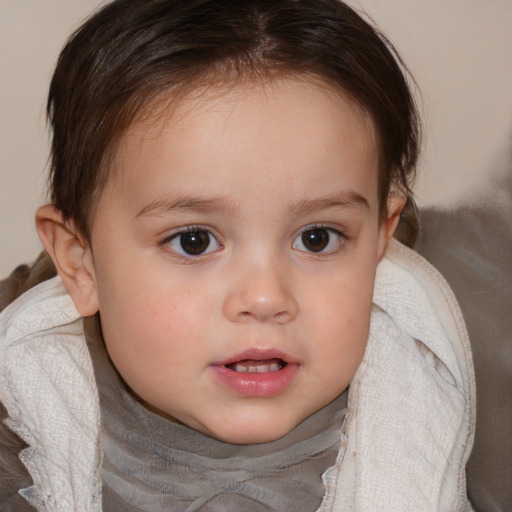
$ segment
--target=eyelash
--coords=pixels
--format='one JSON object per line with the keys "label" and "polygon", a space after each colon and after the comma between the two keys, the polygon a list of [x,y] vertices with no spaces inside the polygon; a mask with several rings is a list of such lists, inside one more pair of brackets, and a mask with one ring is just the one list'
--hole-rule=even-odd
{"label": "eyelash", "polygon": [[[173,253],[179,257],[186,259],[196,259],[222,249],[223,245],[218,240],[216,236],[207,228],[203,226],[187,226],[181,230],[165,238],[159,242],[158,246],[168,246]],[[335,254],[340,251],[348,240],[347,236],[342,232],[337,229],[321,224],[316,224],[302,227],[300,232],[294,239],[292,245],[293,249],[312,255],[324,255]],[[318,231],[319,238],[317,241],[321,245],[325,243],[324,247],[320,246],[319,250],[305,247],[308,242],[316,242],[313,238],[306,240],[304,235]],[[197,242],[197,253],[193,252],[194,248],[191,245],[188,252],[183,245],[184,241],[181,237],[188,234],[190,235],[194,234],[198,235],[194,241],[194,236],[190,241],[193,243]],[[332,234],[337,238],[336,247],[326,250],[332,243]],[[212,240],[216,246],[211,250]],[[180,244],[173,247],[173,243]],[[203,237],[206,233],[207,240]]]}
{"label": "eyelash", "polygon": [[[221,244],[209,229],[203,226],[188,226],[183,229],[163,239],[159,244],[161,246],[169,246],[172,252],[178,256],[185,259],[198,258],[219,250],[223,247]],[[195,234],[205,234],[208,238],[206,245],[203,250],[201,250],[195,254],[192,252],[187,252],[183,245],[184,240],[180,238],[188,234]],[[216,243],[217,247],[212,250],[208,250],[211,246],[212,240]],[[180,245],[183,252],[180,252],[180,248],[172,246],[173,241]],[[197,241],[204,244],[205,240],[201,240],[201,236],[199,236]],[[203,249],[200,245],[198,249]]]}
{"label": "eyelash", "polygon": [[[338,253],[348,241],[348,237],[341,231],[337,229],[321,224],[315,224],[313,225],[305,226],[296,237],[292,245],[293,248],[302,252],[313,255],[329,255]],[[304,247],[305,242],[304,237],[308,232],[311,233],[315,231],[324,232],[327,236],[327,240],[319,240],[326,243],[326,246],[317,251],[299,248],[297,241]],[[337,238],[336,246],[327,251],[325,250],[332,242],[332,234]]]}

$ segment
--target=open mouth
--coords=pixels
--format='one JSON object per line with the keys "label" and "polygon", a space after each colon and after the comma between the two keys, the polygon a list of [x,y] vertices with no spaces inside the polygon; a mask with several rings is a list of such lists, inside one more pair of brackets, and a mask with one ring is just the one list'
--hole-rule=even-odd
{"label": "open mouth", "polygon": [[284,391],[294,380],[301,364],[290,356],[276,349],[264,349],[252,348],[210,366],[215,377],[220,383],[238,396],[263,398],[274,396]]}
{"label": "open mouth", "polygon": [[245,359],[224,365],[227,369],[242,373],[270,373],[278,371],[287,366],[287,362],[279,358],[273,358],[271,359],[261,360]]}

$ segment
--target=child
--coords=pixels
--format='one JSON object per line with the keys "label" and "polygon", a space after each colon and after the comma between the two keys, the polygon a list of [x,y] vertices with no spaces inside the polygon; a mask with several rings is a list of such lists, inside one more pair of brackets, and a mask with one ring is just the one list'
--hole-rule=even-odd
{"label": "child", "polygon": [[404,206],[412,201],[410,189],[418,150],[418,120],[400,60],[389,43],[347,6],[336,0],[143,0],[116,0],[99,11],[74,34],[61,54],[50,88],[48,111],[52,129],[51,204],[39,208],[36,218],[39,236],[58,273],[21,296],[1,313],[0,397],[9,417],[7,424],[29,447],[19,455],[33,482],[15,487],[36,510],[197,510],[212,511],[471,510],[465,492],[465,465],[471,448],[474,422],[474,387],[469,345],[459,309],[447,285],[424,260],[392,239]]}

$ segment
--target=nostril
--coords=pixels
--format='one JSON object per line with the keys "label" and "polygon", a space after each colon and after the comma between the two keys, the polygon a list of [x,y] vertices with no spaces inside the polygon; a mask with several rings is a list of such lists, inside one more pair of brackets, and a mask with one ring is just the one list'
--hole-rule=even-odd
{"label": "nostril", "polygon": [[278,293],[274,290],[270,289],[265,292],[259,292],[249,289],[240,289],[228,295],[225,299],[223,306],[223,314],[232,321],[246,322],[250,321],[273,322],[281,324],[286,323],[293,319],[296,315],[298,311],[298,307],[293,297],[287,293]]}
{"label": "nostril", "polygon": [[238,315],[238,319],[254,319],[263,321],[267,321],[279,323],[286,323],[290,319],[292,315],[289,311],[280,311],[276,313],[272,314],[264,314],[260,312],[242,311]]}

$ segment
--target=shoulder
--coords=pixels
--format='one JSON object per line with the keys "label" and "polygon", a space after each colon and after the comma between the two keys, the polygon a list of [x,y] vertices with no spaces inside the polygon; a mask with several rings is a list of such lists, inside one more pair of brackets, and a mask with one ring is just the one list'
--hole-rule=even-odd
{"label": "shoulder", "polygon": [[3,423],[7,416],[6,410],[0,401],[0,503],[5,511],[27,512],[35,510],[17,493],[21,489],[30,486],[32,482],[28,472],[19,459],[18,454],[27,446]]}
{"label": "shoulder", "polygon": [[467,325],[474,360],[478,409],[474,447],[467,468],[469,496],[478,510],[508,510],[512,499],[512,487],[506,484],[512,480],[512,467],[510,460],[512,449],[512,438],[509,434],[512,428],[512,318],[510,311],[512,301],[512,188],[510,184],[489,198],[482,198],[459,205],[451,209],[426,209],[421,214],[422,235],[416,249],[441,271],[456,294]]}
{"label": "shoulder", "polygon": [[7,278],[0,281],[0,312],[4,309],[18,297],[36,285],[55,276],[56,271],[51,260],[47,254],[43,252],[39,256],[31,266],[23,264],[16,267],[13,271]]}

